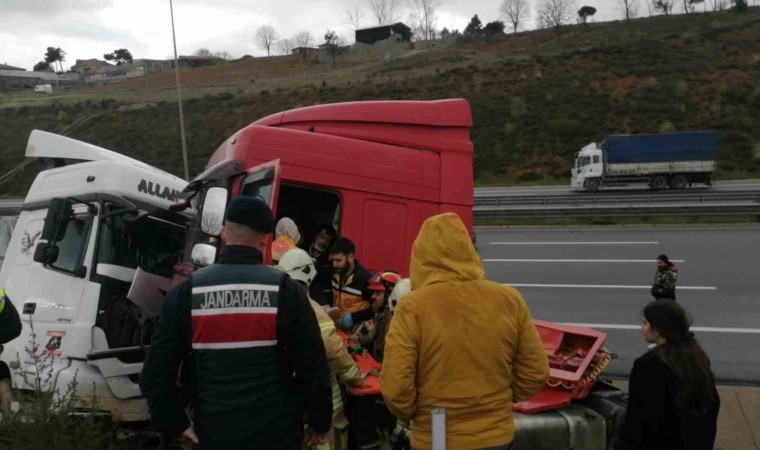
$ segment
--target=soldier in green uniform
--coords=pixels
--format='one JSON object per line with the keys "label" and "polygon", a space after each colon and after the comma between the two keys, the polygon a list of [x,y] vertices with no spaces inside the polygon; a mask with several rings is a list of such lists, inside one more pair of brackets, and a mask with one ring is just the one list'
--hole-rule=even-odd
{"label": "soldier in green uniform", "polygon": [[[263,264],[263,252],[267,246],[267,236],[273,232],[275,223],[271,210],[264,202],[253,197],[241,196],[232,200],[227,209],[222,237],[224,243],[218,263],[199,270],[167,295],[140,380],[141,391],[150,401],[152,421],[170,435],[179,435],[203,449],[237,450],[250,449],[300,449],[303,443],[304,415],[308,416],[308,425],[315,433],[310,440],[311,445],[328,443],[332,417],[332,393],[329,368],[318,323],[305,290],[283,272]],[[180,363],[186,364],[193,415],[187,418],[176,383]]]}

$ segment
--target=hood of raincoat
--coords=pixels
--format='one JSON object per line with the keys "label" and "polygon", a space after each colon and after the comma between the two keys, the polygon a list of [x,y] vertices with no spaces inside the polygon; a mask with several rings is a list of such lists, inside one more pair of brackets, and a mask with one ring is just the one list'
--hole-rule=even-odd
{"label": "hood of raincoat", "polygon": [[453,213],[448,213],[429,218],[423,224],[420,232],[413,246],[410,267],[410,276],[412,288],[417,289],[430,285],[445,282],[482,280],[486,277],[482,262],[475,248],[471,238],[465,226],[459,217]]}

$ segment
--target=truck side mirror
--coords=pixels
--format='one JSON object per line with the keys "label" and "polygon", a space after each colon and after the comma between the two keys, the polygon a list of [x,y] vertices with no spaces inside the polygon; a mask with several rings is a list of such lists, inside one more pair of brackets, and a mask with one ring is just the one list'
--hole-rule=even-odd
{"label": "truck side mirror", "polygon": [[201,230],[205,233],[209,235],[218,237],[221,233],[223,219],[227,201],[227,189],[220,187],[211,187],[205,192],[201,218]]}
{"label": "truck side mirror", "polygon": [[37,245],[33,258],[34,261],[45,265],[49,265],[55,263],[57,259],[59,252],[59,248],[54,243],[50,242],[42,242]]}
{"label": "truck side mirror", "polygon": [[211,265],[215,262],[217,248],[212,245],[199,243],[194,246],[192,250],[191,259],[195,265],[203,267]]}
{"label": "truck side mirror", "polygon": [[73,207],[71,199],[61,198],[53,198],[50,203],[44,223],[41,239],[53,243],[62,240],[65,234],[67,226],[73,216]]}

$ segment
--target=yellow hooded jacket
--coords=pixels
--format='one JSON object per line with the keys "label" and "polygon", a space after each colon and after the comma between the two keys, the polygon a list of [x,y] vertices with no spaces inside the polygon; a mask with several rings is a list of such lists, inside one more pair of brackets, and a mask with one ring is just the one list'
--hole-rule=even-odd
{"label": "yellow hooded jacket", "polygon": [[446,430],[447,448],[451,450],[486,448],[504,445],[514,440],[513,402],[529,399],[545,385],[549,376],[548,358],[524,300],[516,289],[485,280],[483,265],[460,218],[454,214],[444,214],[427,219],[413,246],[410,270],[412,290],[396,307],[386,343],[381,379],[383,395],[391,412],[402,420],[413,419],[412,446],[419,450],[431,448],[431,409],[439,407],[446,409]]}

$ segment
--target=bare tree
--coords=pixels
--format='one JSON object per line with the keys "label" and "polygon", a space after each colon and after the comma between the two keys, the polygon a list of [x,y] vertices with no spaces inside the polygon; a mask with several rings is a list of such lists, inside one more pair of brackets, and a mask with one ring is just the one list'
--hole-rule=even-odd
{"label": "bare tree", "polygon": [[214,57],[215,56],[222,59],[226,61],[228,61],[232,59],[232,55],[229,52],[225,51],[222,51],[214,53]]}
{"label": "bare tree", "polygon": [[372,17],[376,20],[378,25],[389,24],[393,23],[397,21],[401,11],[401,4],[400,0],[366,0],[367,6]]}
{"label": "bare tree", "polygon": [[290,54],[295,46],[293,41],[292,39],[288,39],[286,38],[281,40],[277,42],[277,46],[279,50],[283,55],[287,55]]}
{"label": "bare tree", "polygon": [[440,5],[439,0],[408,0],[408,6],[410,10],[414,25],[414,27],[420,35],[419,38],[423,40],[430,40],[435,39],[437,18],[436,10]]}
{"label": "bare tree", "polygon": [[537,17],[540,28],[554,28],[559,29],[561,25],[569,23],[574,15],[575,0],[540,0],[537,9]]}
{"label": "bare tree", "polygon": [[661,12],[667,16],[671,14],[675,4],[675,0],[653,0],[653,7],[655,11]]}
{"label": "bare tree", "polygon": [[311,46],[314,41],[313,37],[309,31],[301,31],[294,36],[293,39],[296,47],[302,47],[307,48]]}
{"label": "bare tree", "polygon": [[213,235],[217,235],[220,233],[222,226],[222,220],[220,217],[213,215],[203,215],[202,220],[202,229],[207,231],[207,233]]}
{"label": "bare tree", "polygon": [[727,5],[727,1],[725,0],[710,0],[710,6],[713,12],[714,11],[722,11],[726,9]]}
{"label": "bare tree", "polygon": [[636,18],[638,14],[638,0],[618,0],[619,3],[624,13],[625,19],[628,20]]}
{"label": "bare tree", "polygon": [[194,56],[203,57],[212,57],[213,53],[208,49],[204,48],[200,48],[194,52]]}
{"label": "bare tree", "polygon": [[705,0],[683,0],[683,4],[684,10],[686,14],[690,14],[696,12],[697,5],[701,3],[704,4]]}
{"label": "bare tree", "polygon": [[301,54],[305,62],[309,53],[309,49],[314,41],[313,37],[309,31],[301,31],[294,36],[293,39],[296,48],[301,48]]}
{"label": "bare tree", "polygon": [[528,0],[503,0],[503,1],[500,7],[500,13],[504,20],[512,25],[513,32],[517,32],[521,24],[523,24],[527,21],[530,14],[530,8]]}
{"label": "bare tree", "polygon": [[271,48],[273,44],[278,38],[277,34],[274,28],[270,25],[263,25],[256,31],[256,41],[260,48],[265,49],[267,53],[267,56],[271,56]]}
{"label": "bare tree", "polygon": [[361,18],[362,19],[364,15],[364,11],[361,3],[355,0],[349,0],[349,3],[346,4],[344,11],[344,17],[347,23],[352,26],[354,30],[360,29]]}

